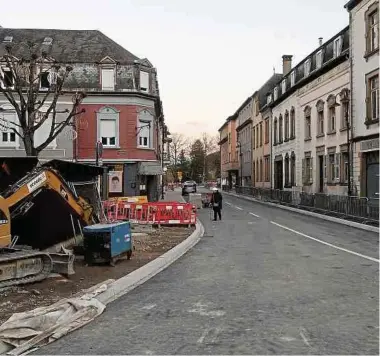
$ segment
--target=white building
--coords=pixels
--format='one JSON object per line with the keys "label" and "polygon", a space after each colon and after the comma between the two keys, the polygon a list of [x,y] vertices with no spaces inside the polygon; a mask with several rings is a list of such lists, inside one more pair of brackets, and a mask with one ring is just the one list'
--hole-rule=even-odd
{"label": "white building", "polygon": [[318,192],[332,194],[345,194],[347,190],[347,144],[346,113],[348,105],[340,102],[340,94],[343,89],[348,89],[349,83],[349,72],[348,53],[349,39],[348,26],[325,43],[320,39],[319,47],[293,68],[288,68],[290,56],[284,56],[284,76],[273,91],[272,114],[273,149],[272,153],[273,179],[275,189],[294,189],[312,193]]}
{"label": "white building", "polygon": [[350,40],[351,84],[352,141],[353,167],[352,193],[371,198],[378,198],[379,186],[379,0],[351,0],[345,6],[350,14]]}

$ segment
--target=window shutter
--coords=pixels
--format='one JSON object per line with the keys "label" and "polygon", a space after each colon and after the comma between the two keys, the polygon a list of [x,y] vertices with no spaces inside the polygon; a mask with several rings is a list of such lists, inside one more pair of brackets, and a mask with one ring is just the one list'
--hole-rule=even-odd
{"label": "window shutter", "polygon": [[324,183],[327,183],[327,164],[328,158],[325,154],[323,157],[324,176]]}
{"label": "window shutter", "polygon": [[312,184],[313,182],[313,158],[310,158],[310,165],[309,170],[310,168],[309,175],[309,183]]}
{"label": "window shutter", "polygon": [[302,162],[302,180],[303,184],[306,184],[306,171],[305,160],[303,157]]}
{"label": "window shutter", "polygon": [[101,120],[100,125],[100,136],[103,137],[116,137],[116,124],[115,120]]}
{"label": "window shutter", "polygon": [[114,69],[102,69],[102,89],[105,90],[114,90],[114,83],[115,79],[114,74]]}
{"label": "window shutter", "polygon": [[340,181],[340,168],[341,164],[340,163],[341,159],[341,155],[340,153],[336,153],[335,156],[335,165],[334,163],[335,174],[334,172],[335,181],[338,182]]}

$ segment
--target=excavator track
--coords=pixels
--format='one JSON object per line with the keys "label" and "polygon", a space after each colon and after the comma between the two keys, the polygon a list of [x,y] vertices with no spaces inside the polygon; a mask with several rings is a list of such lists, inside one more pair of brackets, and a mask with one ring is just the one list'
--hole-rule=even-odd
{"label": "excavator track", "polygon": [[0,289],[7,287],[30,283],[40,281],[46,278],[51,273],[53,265],[53,262],[49,254],[37,251],[30,250],[32,251],[9,248],[0,248]]}

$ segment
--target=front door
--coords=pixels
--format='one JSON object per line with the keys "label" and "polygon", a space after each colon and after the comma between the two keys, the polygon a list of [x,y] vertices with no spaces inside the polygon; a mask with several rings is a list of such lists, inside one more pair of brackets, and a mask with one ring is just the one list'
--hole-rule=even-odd
{"label": "front door", "polygon": [[319,160],[319,166],[318,164],[319,170],[319,192],[322,193],[323,193],[324,181],[324,163],[323,156],[318,156]]}
{"label": "front door", "polygon": [[366,154],[366,194],[367,198],[372,199],[379,199],[379,152],[374,153],[370,152],[372,153]]}
{"label": "front door", "polygon": [[276,161],[275,164],[275,180],[276,184],[275,185],[275,189],[283,190],[283,166],[282,161]]}

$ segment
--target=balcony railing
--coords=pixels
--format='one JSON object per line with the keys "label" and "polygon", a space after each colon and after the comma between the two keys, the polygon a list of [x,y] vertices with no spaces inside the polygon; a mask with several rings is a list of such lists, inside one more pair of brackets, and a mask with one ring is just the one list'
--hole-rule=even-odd
{"label": "balcony railing", "polygon": [[[261,201],[270,202],[289,206],[322,214],[341,218],[366,224],[374,226],[379,226],[379,199],[369,199],[365,197],[330,195],[319,193],[309,193],[294,191],[289,191],[251,187],[237,187],[235,189],[236,193],[254,198]],[[228,191],[228,186],[223,186],[222,189]]]}

